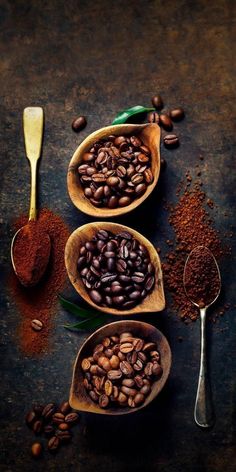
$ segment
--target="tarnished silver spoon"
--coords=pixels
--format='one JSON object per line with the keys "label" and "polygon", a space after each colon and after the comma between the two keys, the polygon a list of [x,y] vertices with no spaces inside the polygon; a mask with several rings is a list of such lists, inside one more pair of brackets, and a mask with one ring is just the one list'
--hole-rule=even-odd
{"label": "tarnished silver spoon", "polygon": [[[207,428],[212,426],[214,422],[214,415],[213,411],[210,386],[207,368],[206,343],[206,314],[207,308],[213,304],[218,298],[221,288],[221,279],[219,267],[214,256],[210,250],[204,246],[198,246],[190,253],[186,261],[184,271],[184,287],[187,296],[192,303],[199,308],[200,312],[201,328],[201,346],[200,367],[197,392],[194,411],[194,418],[196,423],[203,428]],[[191,266],[194,266],[194,259],[198,256],[198,264],[194,267],[200,266],[199,261],[202,261],[202,270],[207,257],[209,263],[212,262],[212,270],[211,275],[214,274],[216,278],[215,281],[215,291],[212,287],[202,275],[202,272],[192,271],[192,281],[190,281],[190,274]],[[209,299],[206,300],[197,298],[200,297],[201,289],[199,291],[193,299],[194,287],[198,285],[198,280],[202,281],[206,286],[202,287],[203,291],[208,292]]]}

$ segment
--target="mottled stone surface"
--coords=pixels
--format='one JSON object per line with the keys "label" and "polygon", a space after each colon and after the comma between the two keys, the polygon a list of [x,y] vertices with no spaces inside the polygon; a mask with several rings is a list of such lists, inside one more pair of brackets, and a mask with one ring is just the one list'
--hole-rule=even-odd
{"label": "mottled stone surface", "polygon": [[[216,422],[212,431],[202,431],[193,422],[193,411],[197,382],[199,355],[199,323],[185,326],[170,307],[162,313],[142,318],[158,326],[169,339],[173,354],[173,366],[168,384],[158,399],[143,412],[121,418],[104,418],[83,414],[72,444],[51,458],[48,453],[37,463],[31,459],[29,451],[33,437],[24,424],[24,415],[33,400],[58,401],[68,396],[73,361],[78,348],[85,336],[66,332],[61,325],[71,317],[58,308],[50,353],[40,359],[31,359],[23,356],[18,347],[16,334],[19,317],[8,289],[7,278],[10,268],[11,219],[27,209],[29,198],[29,169],[24,150],[21,120],[24,107],[31,105],[42,105],[46,118],[43,154],[40,167],[40,205],[50,207],[64,217],[72,229],[92,219],[75,210],[68,198],[66,186],[66,172],[69,160],[78,143],[93,130],[110,123],[119,110],[137,104],[149,104],[151,95],[161,93],[168,107],[182,105],[186,111],[186,120],[175,127],[180,136],[182,146],[176,151],[161,150],[168,164],[156,190],[150,199],[132,214],[118,219],[140,231],[166,252],[165,239],[173,237],[160,198],[175,202],[177,185],[189,169],[194,174],[200,153],[205,158],[201,164],[204,189],[218,206],[212,212],[221,234],[234,228],[235,178],[235,2],[227,0],[188,0],[84,1],[1,1],[0,5],[1,41],[0,45],[1,141],[1,280],[2,284],[1,307],[1,447],[0,470],[8,472],[40,470],[63,472],[73,471],[152,472],[232,472],[236,469],[235,432],[236,365],[235,332],[235,306],[217,323],[208,325],[209,355]],[[224,299],[235,304],[235,250],[222,266]],[[71,120],[79,114],[85,114],[88,119],[88,127],[77,136],[71,129]],[[77,299],[73,290],[69,287],[66,294]]]}

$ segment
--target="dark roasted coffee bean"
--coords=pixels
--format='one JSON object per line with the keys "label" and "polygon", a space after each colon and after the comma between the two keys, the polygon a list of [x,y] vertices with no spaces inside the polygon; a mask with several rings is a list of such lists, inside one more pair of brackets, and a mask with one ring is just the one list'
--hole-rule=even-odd
{"label": "dark roasted coffee bean", "polygon": [[128,353],[127,356],[127,361],[131,363],[132,364],[134,364],[137,360],[137,352],[133,350],[133,351]]}
{"label": "dark roasted coffee bean", "polygon": [[141,375],[137,375],[134,377],[134,381],[138,388],[142,388],[144,384],[143,377],[142,379]]}
{"label": "dark roasted coffee bean", "polygon": [[113,304],[116,306],[119,306],[123,305],[124,301],[125,301],[125,297],[121,295],[117,296],[112,297]]}
{"label": "dark roasted coffee bean", "polygon": [[76,412],[72,412],[68,414],[65,417],[65,423],[72,424],[76,424],[74,423],[78,422],[79,416]]}
{"label": "dark roasted coffee bean", "polygon": [[155,281],[155,277],[151,275],[149,276],[148,277],[146,281],[145,286],[145,287],[147,291],[151,291],[154,285]]}
{"label": "dark roasted coffee bean", "polygon": [[120,198],[119,197],[118,204],[120,207],[124,207],[130,204],[131,202],[131,200],[129,196],[124,196]]}
{"label": "dark roasted coffee bean", "polygon": [[55,452],[59,447],[60,443],[60,439],[56,436],[53,436],[49,439],[48,444],[48,450],[51,452]]}
{"label": "dark roasted coffee bean", "polygon": [[52,419],[53,423],[58,424],[62,423],[64,421],[65,417],[65,415],[63,413],[59,412],[55,413],[54,412],[54,416],[53,414]]}
{"label": "dark roasted coffee bean", "polygon": [[163,113],[163,114],[160,115],[159,120],[160,118],[160,123],[163,128],[168,131],[171,131],[173,127],[173,125],[171,119],[168,115]]}
{"label": "dark roasted coffee bean", "polygon": [[134,174],[131,178],[132,183],[135,185],[139,184],[144,180],[144,176],[140,173],[136,173],[138,174]]}
{"label": "dark roasted coffee bean", "polygon": [[112,281],[116,280],[117,276],[117,274],[107,273],[105,273],[105,274],[101,276],[101,282],[104,284],[108,284],[109,282],[109,285]]}
{"label": "dark roasted coffee bean", "polygon": [[55,430],[53,426],[49,424],[47,425],[45,425],[43,429],[43,431],[45,435],[45,436],[49,437],[53,435],[55,435]]}
{"label": "dark roasted coffee bean", "polygon": [[146,190],[146,185],[143,183],[141,183],[137,185],[135,189],[135,193],[139,196],[143,194]]}
{"label": "dark roasted coffee bean", "polygon": [[99,398],[99,406],[102,408],[106,408],[108,406],[109,402],[109,398],[106,394],[102,394]]}
{"label": "dark roasted coffee bean", "polygon": [[170,111],[170,116],[173,121],[179,121],[183,119],[185,114],[184,115],[184,111],[183,108],[179,107],[179,108],[174,109]]}
{"label": "dark roasted coffee bean", "polygon": [[97,403],[98,401],[99,396],[98,396],[92,389],[89,393],[90,398],[95,402]]}
{"label": "dark roasted coffee bean", "polygon": [[101,295],[98,291],[93,289],[89,293],[90,297],[94,303],[99,304],[101,304],[102,300],[102,296]]}
{"label": "dark roasted coffee bean", "polygon": [[147,118],[149,123],[154,123],[158,124],[159,122],[159,114],[156,112],[149,112]]}
{"label": "dark roasted coffee bean", "polygon": [[44,408],[42,412],[42,416],[47,420],[51,418],[53,415],[56,409],[56,407],[54,403],[50,403],[48,404],[44,407]]}
{"label": "dark roasted coffee bean", "polygon": [[153,174],[151,170],[152,169],[148,169],[144,170],[144,178],[147,184],[151,184],[152,183],[154,179]]}
{"label": "dark roasted coffee bean", "polygon": [[153,362],[153,365],[152,374],[156,376],[160,376],[162,374],[163,370],[161,366],[158,362]]}
{"label": "dark roasted coffee bean", "polygon": [[133,388],[131,388],[127,386],[123,385],[121,388],[122,393],[123,393],[128,396],[134,397],[137,394],[137,390]]}
{"label": "dark roasted coffee bean", "polygon": [[31,410],[33,411],[29,411],[26,416],[25,420],[27,425],[30,426],[32,426],[34,422],[35,421],[37,416],[35,412],[36,411]]}
{"label": "dark roasted coffee bean", "polygon": [[112,208],[116,208],[118,205],[118,197],[114,196],[111,196],[108,201],[108,207],[112,209]]}
{"label": "dark roasted coffee bean", "polygon": [[118,185],[119,181],[118,177],[112,176],[110,178],[109,176],[106,180],[107,185],[111,187],[116,187]]}
{"label": "dark roasted coffee bean", "polygon": [[157,95],[152,97],[152,103],[155,109],[156,108],[157,110],[161,110],[163,107],[163,101],[160,95]]}
{"label": "dark roasted coffee bean", "polygon": [[126,272],[127,266],[127,262],[126,264],[125,260],[121,259],[118,259],[116,263],[116,268],[119,273],[123,273]]}
{"label": "dark roasted coffee bean", "polygon": [[141,146],[142,144],[141,140],[136,136],[131,136],[130,139],[131,144],[135,147],[137,147],[137,148]]}
{"label": "dark roasted coffee bean", "polygon": [[58,431],[56,434],[56,435],[62,443],[66,442],[66,443],[70,441],[72,439],[72,435],[70,431],[66,430],[67,431]]}
{"label": "dark roasted coffee bean", "polygon": [[136,300],[140,299],[141,293],[140,291],[136,290],[134,291],[129,294],[129,298],[132,300]]}
{"label": "dark roasted coffee bean", "polygon": [[78,132],[80,131],[86,126],[87,122],[85,117],[84,116],[80,116],[76,118],[75,118],[72,123],[72,127],[73,131]]}
{"label": "dark roasted coffee bean", "polygon": [[179,138],[174,134],[169,134],[165,136],[164,136],[163,140],[166,147],[169,148],[174,148],[178,147],[179,143]]}
{"label": "dark roasted coffee bean", "polygon": [[39,420],[36,420],[33,425],[33,428],[32,428],[35,434],[40,434],[42,432],[43,426],[43,421]]}

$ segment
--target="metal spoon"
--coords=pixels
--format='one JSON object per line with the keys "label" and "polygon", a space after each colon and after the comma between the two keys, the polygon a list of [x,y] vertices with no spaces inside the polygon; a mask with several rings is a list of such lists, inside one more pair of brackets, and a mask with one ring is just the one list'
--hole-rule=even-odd
{"label": "metal spoon", "polygon": [[[199,375],[197,392],[194,411],[194,418],[196,423],[203,428],[207,428],[212,426],[214,422],[214,416],[211,398],[211,393],[210,386],[207,369],[206,348],[206,331],[205,333],[206,312],[207,308],[213,304],[217,299],[219,295],[221,288],[221,278],[219,268],[216,260],[214,256],[210,250],[204,246],[198,246],[190,253],[186,261],[184,271],[184,285],[185,291],[187,296],[194,305],[198,307],[200,311],[201,327],[201,347],[200,368]],[[216,267],[219,280],[219,288],[218,292],[213,300],[209,300],[208,304],[204,307],[200,307],[198,303],[190,298],[186,286],[186,269],[190,259],[193,255],[195,251],[201,249],[208,252],[212,258],[214,262]]]}
{"label": "metal spoon", "polygon": [[[43,109],[39,107],[28,107],[24,109],[23,116],[23,124],[26,155],[30,162],[31,172],[31,193],[30,200],[29,221],[35,221],[37,218],[36,199],[37,167],[37,163],[40,157],[42,144],[44,115],[43,117]],[[25,284],[18,276],[14,260],[14,247],[16,239],[20,232],[26,231],[27,225],[18,230],[15,234],[12,240],[11,247],[11,259],[13,268],[21,283]],[[50,240],[49,235],[43,233],[42,238],[48,238],[47,244],[50,244]],[[41,273],[38,278],[41,278],[46,268],[47,264],[44,269]]]}

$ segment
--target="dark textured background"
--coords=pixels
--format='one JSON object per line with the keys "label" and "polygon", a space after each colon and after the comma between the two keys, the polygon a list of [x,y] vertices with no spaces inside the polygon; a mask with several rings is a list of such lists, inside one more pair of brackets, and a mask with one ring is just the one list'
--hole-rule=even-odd
{"label": "dark textured background", "polygon": [[[165,239],[172,236],[161,201],[162,196],[174,203],[176,187],[188,169],[194,173],[201,154],[205,158],[201,165],[204,187],[209,197],[214,199],[218,206],[213,212],[216,224],[222,235],[232,229],[235,197],[235,60],[236,2],[227,0],[101,1],[2,1],[0,5],[1,42],[0,46],[1,140],[1,278],[3,289],[1,301],[1,358],[2,370],[1,379],[2,415],[0,469],[7,472],[30,471],[78,471],[89,472],[93,470],[119,472],[159,471],[172,472],[216,472],[236,470],[235,429],[235,377],[236,373],[235,324],[235,306],[216,324],[208,323],[209,355],[216,423],[212,431],[202,431],[193,422],[193,411],[197,382],[199,355],[199,322],[186,327],[171,310],[146,318],[163,330],[170,342],[173,354],[173,366],[168,384],[158,399],[142,413],[114,419],[83,415],[72,444],[52,457],[46,452],[43,459],[36,463],[30,457],[29,450],[33,437],[24,424],[24,415],[33,400],[60,400],[68,395],[73,360],[83,337],[67,333],[61,326],[70,316],[58,308],[50,354],[40,359],[25,358],[18,348],[16,330],[19,318],[7,286],[7,276],[10,270],[9,248],[11,236],[11,220],[29,207],[29,169],[24,150],[22,130],[22,110],[28,105],[42,105],[46,118],[43,154],[40,167],[40,205],[53,209],[65,218],[71,229],[92,220],[74,209],[67,195],[66,172],[69,160],[78,143],[93,130],[110,123],[118,110],[137,104],[149,104],[151,95],[159,91],[169,107],[181,104],[186,111],[186,120],[175,127],[181,138],[181,147],[175,151],[161,150],[169,165],[151,199],[132,214],[119,220],[141,231],[165,251]],[[235,250],[222,266],[225,300],[235,303]],[[71,118],[82,113],[88,117],[88,127],[78,136],[71,131]],[[77,298],[70,288],[66,293]],[[183,336],[183,343],[178,342],[178,336]]]}

